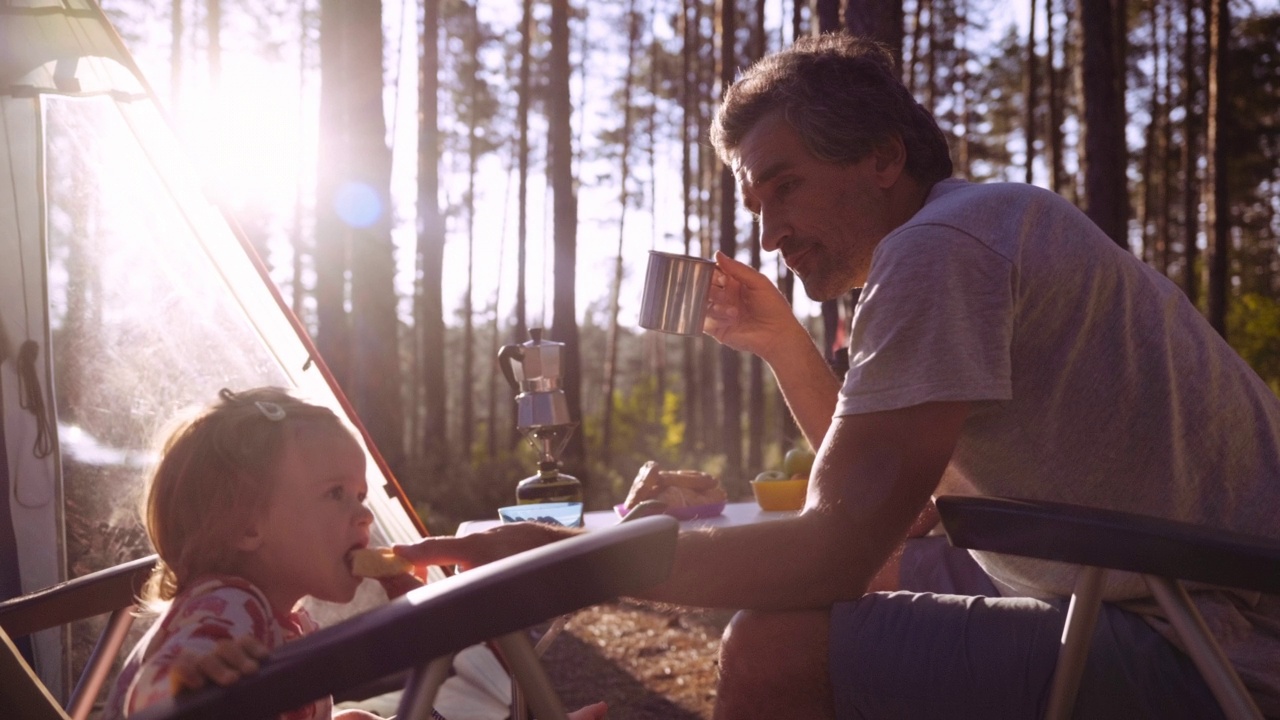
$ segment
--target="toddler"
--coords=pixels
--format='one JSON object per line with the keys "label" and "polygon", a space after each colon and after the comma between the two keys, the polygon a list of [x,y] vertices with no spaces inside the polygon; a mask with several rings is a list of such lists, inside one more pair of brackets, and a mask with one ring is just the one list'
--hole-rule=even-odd
{"label": "toddler", "polygon": [[[361,581],[351,573],[351,551],[368,546],[373,515],[363,502],[367,493],[364,452],[344,423],[329,409],[303,402],[280,388],[262,388],[236,393],[223,389],[216,403],[176,428],[163,446],[161,459],[148,483],[145,508],[146,529],[160,559],[143,599],[164,610],[127,659],[107,702],[103,720],[116,720],[171,696],[210,683],[226,685],[255,670],[270,651],[318,628],[298,602],[305,596],[338,603],[351,602]],[[292,720],[333,718],[332,698],[326,697],[286,714]],[[573,713],[578,720],[603,718],[603,703]],[[361,711],[346,711],[335,716],[347,720],[377,717]]]}

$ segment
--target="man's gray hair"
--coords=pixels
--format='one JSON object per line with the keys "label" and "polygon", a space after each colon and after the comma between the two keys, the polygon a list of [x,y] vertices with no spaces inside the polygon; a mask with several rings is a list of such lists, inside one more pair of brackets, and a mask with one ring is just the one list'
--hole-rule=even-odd
{"label": "man's gray hair", "polygon": [[710,138],[721,160],[732,167],[744,136],[763,119],[778,112],[817,159],[842,164],[859,162],[894,135],[900,137],[906,149],[906,170],[913,178],[928,185],[951,176],[953,170],[946,139],[932,115],[916,101],[899,78],[893,55],[885,45],[849,34],[836,33],[797,40],[795,44],[752,65],[730,87],[714,118]]}

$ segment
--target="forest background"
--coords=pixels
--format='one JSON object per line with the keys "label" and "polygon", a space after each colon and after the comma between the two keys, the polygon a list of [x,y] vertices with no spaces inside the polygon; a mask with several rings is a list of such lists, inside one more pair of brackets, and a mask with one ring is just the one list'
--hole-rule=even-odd
{"label": "forest background", "polygon": [[264,0],[107,0],[105,8],[160,96],[214,194],[254,244],[353,404],[391,470],[433,533],[449,533],[462,520],[486,517],[513,501],[516,482],[536,471],[536,456],[515,430],[513,393],[493,362],[501,345],[524,342],[533,326],[565,345],[565,390],[578,427],[563,455],[565,470],[582,479],[589,509],[618,503],[641,463],[650,460],[717,473],[733,498],[747,496],[746,481],[802,442],[769,375],[758,360],[703,339],[667,336],[638,329],[639,284],[649,248],[708,256],[720,249],[773,275],[835,366],[853,299],[813,305],[774,257],[761,257],[752,220],[738,207],[733,176],[718,163],[705,138],[715,102],[741,67],[803,35],[845,29],[879,38],[895,49],[905,81],[946,131],[961,178],[1041,184],[1077,203],[1116,241],[1175,281],[1276,392],[1280,390],[1280,17],[1275,3],[1220,0],[638,0]]}

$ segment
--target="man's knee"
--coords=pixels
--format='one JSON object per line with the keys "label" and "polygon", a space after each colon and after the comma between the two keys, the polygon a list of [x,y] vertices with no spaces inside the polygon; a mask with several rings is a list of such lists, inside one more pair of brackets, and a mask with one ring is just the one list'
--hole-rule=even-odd
{"label": "man's knee", "polygon": [[813,687],[826,685],[828,620],[826,612],[812,611],[782,612],[742,611],[735,615],[725,630],[720,647],[720,671],[723,682],[750,684],[754,686],[783,682],[791,686],[799,684]]}

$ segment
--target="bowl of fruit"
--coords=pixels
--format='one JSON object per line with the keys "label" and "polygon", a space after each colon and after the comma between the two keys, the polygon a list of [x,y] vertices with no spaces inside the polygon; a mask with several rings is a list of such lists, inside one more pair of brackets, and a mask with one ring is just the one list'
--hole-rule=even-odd
{"label": "bowl of fruit", "polygon": [[761,509],[767,511],[794,511],[802,508],[806,499],[809,477],[815,453],[805,448],[796,448],[786,452],[782,469],[761,471],[750,484],[756,500]]}

